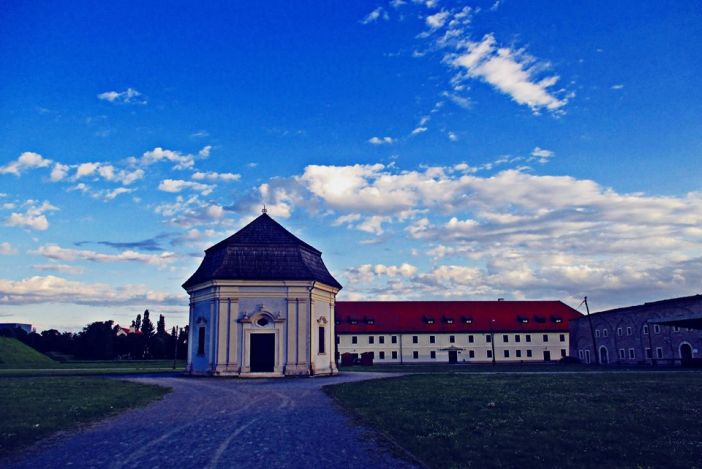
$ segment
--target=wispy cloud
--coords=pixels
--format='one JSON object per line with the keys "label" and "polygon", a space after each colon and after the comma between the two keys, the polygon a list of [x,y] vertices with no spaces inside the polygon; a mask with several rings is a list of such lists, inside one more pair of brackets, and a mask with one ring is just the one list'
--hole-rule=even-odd
{"label": "wispy cloud", "polygon": [[126,250],[117,254],[109,254],[88,250],[64,248],[54,244],[48,244],[40,247],[29,253],[43,256],[47,258],[62,261],[77,261],[79,260],[104,263],[107,262],[135,262],[161,266],[172,262],[176,256],[174,252],[165,251],[158,254],[146,254],[131,250]]}
{"label": "wispy cloud", "polygon": [[380,137],[374,136],[374,137],[369,138],[368,143],[375,145],[392,144],[396,141],[391,137]]}
{"label": "wispy cloud", "polygon": [[140,92],[133,88],[128,88],[125,90],[120,92],[116,91],[107,91],[97,95],[98,99],[112,103],[119,104],[147,104],[147,101]]}
{"label": "wispy cloud", "polygon": [[17,253],[16,249],[8,242],[0,242],[0,255],[12,255]]}
{"label": "wispy cloud", "polygon": [[172,179],[165,179],[159,184],[158,189],[163,192],[178,193],[187,189],[199,192],[203,195],[207,195],[211,193],[216,186],[189,181]]}
{"label": "wispy cloud", "polygon": [[361,20],[361,24],[367,24],[375,22],[380,19],[389,20],[389,15],[384,8],[380,6],[373,10]]}
{"label": "wispy cloud", "polygon": [[207,172],[201,172],[199,171],[192,174],[191,178],[195,180],[205,180],[215,182],[215,181],[228,182],[237,181],[241,178],[241,174],[229,173]]}

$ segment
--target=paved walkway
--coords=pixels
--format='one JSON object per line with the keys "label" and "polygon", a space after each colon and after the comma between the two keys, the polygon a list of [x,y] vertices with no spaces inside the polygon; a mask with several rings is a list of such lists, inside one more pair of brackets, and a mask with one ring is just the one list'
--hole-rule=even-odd
{"label": "paved walkway", "polygon": [[42,468],[63,467],[95,467],[120,468],[143,467],[221,468],[236,467],[291,467],[338,468],[409,467],[408,463],[395,458],[379,446],[370,433],[352,423],[321,390],[322,385],[384,377],[389,375],[378,373],[352,373],[334,377],[267,380],[245,380],[206,378],[138,377],[134,381],[172,386],[173,391],[162,400],[141,409],[135,409],[72,434],[56,437],[24,452],[27,458],[13,463],[10,467]]}

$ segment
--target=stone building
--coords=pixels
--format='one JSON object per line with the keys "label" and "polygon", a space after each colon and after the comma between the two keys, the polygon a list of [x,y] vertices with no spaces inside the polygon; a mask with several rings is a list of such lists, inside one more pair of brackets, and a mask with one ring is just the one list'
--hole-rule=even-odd
{"label": "stone building", "polygon": [[375,363],[436,363],[525,362],[558,360],[567,355],[569,350],[569,322],[580,317],[580,313],[559,301],[361,301],[357,302],[337,302],[336,310],[337,354],[349,353],[357,357],[364,352],[371,352]]}
{"label": "stone building", "polygon": [[264,210],[263,214],[233,235],[206,250],[204,259],[198,269],[182,286],[190,296],[190,331],[187,368],[190,373],[250,377],[275,377],[289,375],[328,375],[337,373],[335,359],[334,324],[335,297],[342,287],[327,270],[318,250],[297,238],[266,214]]}
{"label": "stone building", "polygon": [[702,294],[647,303],[640,305],[620,308],[594,313],[589,317],[583,317],[570,322],[571,340],[571,355],[577,357],[584,363],[615,364],[687,364],[702,357]]}

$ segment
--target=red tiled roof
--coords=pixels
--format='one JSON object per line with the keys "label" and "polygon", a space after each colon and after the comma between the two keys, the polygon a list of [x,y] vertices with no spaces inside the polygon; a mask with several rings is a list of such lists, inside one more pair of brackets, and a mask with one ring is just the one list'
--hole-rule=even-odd
{"label": "red tiled roof", "polygon": [[526,332],[547,331],[568,331],[568,321],[583,316],[579,312],[559,301],[369,301],[351,302],[339,301],[335,307],[336,333],[375,333],[437,332],[522,331]]}

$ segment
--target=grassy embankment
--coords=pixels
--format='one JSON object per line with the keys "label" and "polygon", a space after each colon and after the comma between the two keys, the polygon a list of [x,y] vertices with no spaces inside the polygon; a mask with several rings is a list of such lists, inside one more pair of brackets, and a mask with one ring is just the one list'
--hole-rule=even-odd
{"label": "grassy embankment", "polygon": [[[173,371],[173,360],[133,360],[111,361],[72,361],[58,362],[15,339],[0,336],[0,377],[21,376],[51,376],[74,375],[123,374],[132,374],[155,373]],[[176,370],[184,370],[185,362],[179,359],[176,363]]]}
{"label": "grassy embankment", "polygon": [[702,386],[702,372],[656,373],[611,373],[596,374],[426,374],[329,386],[323,388],[358,420],[374,429],[430,467],[700,467],[702,462],[702,405],[698,391]]}

